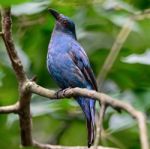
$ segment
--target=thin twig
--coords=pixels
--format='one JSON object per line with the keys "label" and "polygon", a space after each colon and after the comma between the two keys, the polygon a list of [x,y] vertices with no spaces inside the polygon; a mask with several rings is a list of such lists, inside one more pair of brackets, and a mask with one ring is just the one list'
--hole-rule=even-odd
{"label": "thin twig", "polygon": [[3,34],[3,32],[0,32],[0,36],[4,35]]}
{"label": "thin twig", "polygon": [[[34,145],[32,145],[40,149],[89,149],[85,146],[81,147],[83,146],[71,146],[73,147],[69,146],[65,146],[55,145],[46,144],[42,144],[38,142],[34,141]],[[116,149],[118,148],[114,148],[108,147],[98,146],[97,149]],[[90,149],[94,149],[92,146]]]}
{"label": "thin twig", "polygon": [[94,149],[97,149],[97,147],[99,143],[99,142],[101,139],[101,135],[103,128],[103,122],[106,109],[106,104],[105,103],[101,103],[100,111],[99,112],[99,116],[98,120],[96,124],[97,125],[96,130],[96,136],[94,144]]}
{"label": "thin twig", "polygon": [[150,19],[150,9],[145,9],[144,11],[135,13],[135,15],[133,16],[130,17],[134,20],[137,20]]}
{"label": "thin twig", "polygon": [[18,102],[12,105],[4,106],[2,106],[0,108],[0,113],[3,114],[14,113],[18,113],[19,109],[19,103]]}
{"label": "thin twig", "polygon": [[141,145],[143,149],[149,149],[148,138],[148,136],[147,131],[148,133],[146,126],[145,128],[146,124],[146,120],[144,115],[142,115],[144,114],[140,112],[138,113],[137,114],[137,118],[136,118],[138,122],[138,125],[140,132]]}

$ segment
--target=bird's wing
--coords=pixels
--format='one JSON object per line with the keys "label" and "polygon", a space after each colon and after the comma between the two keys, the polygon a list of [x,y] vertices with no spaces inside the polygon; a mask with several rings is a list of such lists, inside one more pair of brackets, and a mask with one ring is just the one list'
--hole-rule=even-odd
{"label": "bird's wing", "polygon": [[93,89],[97,90],[96,91],[98,90],[96,82],[93,71],[92,70],[90,66],[90,64],[87,56],[84,50],[77,42],[73,42],[72,44],[71,42],[71,49],[69,51],[69,55],[73,61],[75,65],[79,68],[82,73],[87,81],[89,82]]}

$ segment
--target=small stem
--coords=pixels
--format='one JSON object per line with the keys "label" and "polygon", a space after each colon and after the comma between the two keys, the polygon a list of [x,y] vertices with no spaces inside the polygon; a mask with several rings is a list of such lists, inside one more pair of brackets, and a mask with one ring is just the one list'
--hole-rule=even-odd
{"label": "small stem", "polygon": [[106,104],[105,103],[101,103],[101,105],[99,113],[99,118],[96,125],[97,125],[96,134],[96,138],[94,144],[94,149],[97,149],[97,147],[99,143],[99,142],[101,139],[101,135],[103,128],[103,122],[106,109]]}

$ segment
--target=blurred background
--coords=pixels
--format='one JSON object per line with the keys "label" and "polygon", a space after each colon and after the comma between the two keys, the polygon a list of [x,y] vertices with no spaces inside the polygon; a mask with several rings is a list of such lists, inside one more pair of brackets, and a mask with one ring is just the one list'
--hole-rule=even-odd
{"label": "blurred background", "polygon": [[[150,136],[150,19],[147,17],[150,12],[150,0],[71,0],[21,0],[0,0],[0,4],[6,6],[12,5],[13,35],[15,45],[24,66],[25,70],[30,78],[37,75],[37,83],[47,88],[58,90],[58,87],[49,75],[46,66],[46,57],[48,45],[54,24],[54,20],[47,10],[49,8],[55,9],[72,19],[76,25],[77,38],[86,51],[90,60],[91,65],[98,80],[98,84],[101,91],[121,100],[130,103],[139,110],[144,111],[147,117],[148,133]],[[75,101],[71,100],[51,101],[43,97],[33,95],[31,106],[33,121],[33,137],[40,142],[72,146],[81,145],[86,145],[87,136],[85,120],[83,115],[79,107]],[[125,112],[119,113],[111,108],[107,108],[104,123],[104,130],[102,134],[102,139],[101,144],[104,146],[117,147],[123,149],[140,149],[140,143],[138,129],[136,122]],[[2,40],[0,40],[0,106],[2,106],[14,103],[18,100],[18,85]],[[0,148],[8,148],[8,145],[11,145],[11,149],[17,149],[20,143],[18,116],[13,114],[7,115],[0,115]],[[109,59],[109,65],[104,65],[110,52],[112,53]],[[136,15],[138,18],[131,17]]]}

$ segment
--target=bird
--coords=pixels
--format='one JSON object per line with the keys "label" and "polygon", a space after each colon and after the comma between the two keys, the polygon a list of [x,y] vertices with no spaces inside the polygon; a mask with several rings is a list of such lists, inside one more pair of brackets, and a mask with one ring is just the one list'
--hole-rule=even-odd
{"label": "bird", "polygon": [[[47,59],[47,68],[49,73],[52,77],[53,79],[58,85],[62,90],[69,88],[79,87],[82,88],[86,88],[90,90],[98,90],[96,80],[88,58],[87,55],[82,47],[78,41],[76,36],[75,23],[68,17],[60,13],[53,9],[49,8],[48,10],[55,20],[55,25],[53,29],[50,41],[48,46]],[[94,143],[95,133],[95,103],[96,101],[94,99],[80,96],[75,97],[75,99],[80,106],[84,114],[86,119],[88,139],[88,146],[90,149],[90,146]]]}

